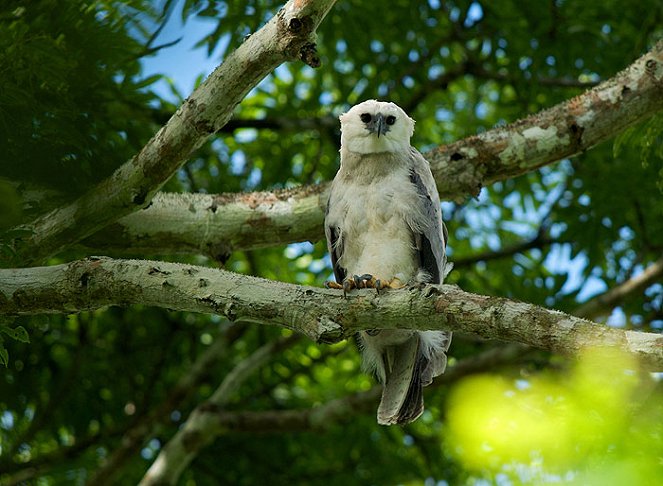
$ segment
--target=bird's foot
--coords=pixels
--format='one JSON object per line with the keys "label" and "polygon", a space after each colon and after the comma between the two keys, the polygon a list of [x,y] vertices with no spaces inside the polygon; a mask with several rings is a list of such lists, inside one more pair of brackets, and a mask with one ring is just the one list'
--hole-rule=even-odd
{"label": "bird's foot", "polygon": [[325,283],[325,288],[340,289],[344,290],[344,297],[352,289],[374,288],[378,293],[384,289],[399,289],[407,286],[397,277],[387,280],[377,279],[369,274],[364,274],[360,276],[355,275],[348,277],[341,283],[330,281]]}

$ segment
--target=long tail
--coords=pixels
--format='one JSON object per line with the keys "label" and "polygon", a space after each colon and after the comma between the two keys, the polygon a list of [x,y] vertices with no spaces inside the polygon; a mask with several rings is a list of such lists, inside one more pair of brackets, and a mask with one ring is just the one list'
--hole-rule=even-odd
{"label": "long tail", "polygon": [[427,331],[411,333],[384,330],[372,335],[363,332],[361,336],[365,367],[373,368],[383,385],[382,396],[377,415],[378,423],[383,425],[404,424],[414,421],[421,415],[424,409],[422,388],[430,384],[434,377],[445,371],[447,358],[446,353],[451,341],[451,333],[439,331]]}

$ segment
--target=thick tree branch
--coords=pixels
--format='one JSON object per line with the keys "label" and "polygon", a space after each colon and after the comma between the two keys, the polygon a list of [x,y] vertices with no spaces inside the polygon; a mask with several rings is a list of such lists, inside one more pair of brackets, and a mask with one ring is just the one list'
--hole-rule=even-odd
{"label": "thick tree branch", "polygon": [[385,292],[379,295],[370,290],[355,291],[346,300],[339,291],[293,285],[202,267],[162,262],[93,258],[58,266],[0,270],[0,314],[11,315],[78,312],[113,305],[139,304],[188,311],[220,314],[230,319],[277,325],[298,331],[317,341],[336,341],[350,336],[359,330],[377,328],[443,329],[465,332],[489,339],[517,342],[564,354],[572,354],[587,346],[616,346],[638,357],[650,369],[663,369],[663,335],[615,329],[555,311],[503,298],[475,295],[450,285],[428,286],[424,288]]}
{"label": "thick tree branch", "polygon": [[322,221],[327,198],[326,185],[312,185],[292,190],[282,190],[271,192],[229,194],[225,195],[158,193],[151,206],[138,212],[132,213],[82,242],[87,251],[123,256],[132,255],[167,254],[203,254],[222,261],[233,251],[238,249],[249,250],[308,240],[318,240],[323,234]]}
{"label": "thick tree branch", "polygon": [[578,96],[544,111],[509,125],[493,129],[482,134],[464,139],[448,145],[439,147],[426,154],[436,178],[442,199],[461,199],[467,194],[477,195],[483,186],[520,175],[556,161],[579,153],[613,136],[659,111],[663,108],[663,40],[657,43],[649,52],[612,78]]}
{"label": "thick tree branch", "polygon": [[[528,118],[435,149],[425,154],[430,161],[442,200],[462,200],[469,195],[476,195],[481,187],[525,173],[588,149],[649,117],[663,108],[663,41],[659,41],[652,50],[616,76],[579,96]],[[323,237],[322,224],[327,196],[328,183],[301,187],[284,191],[215,196],[195,194],[185,196],[164,194],[154,200],[153,206],[121,220],[84,243],[93,252],[104,252],[120,255],[131,253],[165,254],[174,252],[201,252],[215,256],[234,250],[257,248],[307,240],[316,241]]]}
{"label": "thick tree branch", "polygon": [[15,248],[19,263],[28,264],[37,262],[80,240],[119,218],[148,205],[155,193],[206,139],[221,128],[230,118],[235,107],[259,81],[284,61],[301,59],[314,67],[320,62],[315,53],[315,30],[336,0],[290,0],[265,26],[251,36],[219,66],[187,100],[140,152],[108,178],[72,203],[59,208],[39,218],[27,226],[33,235]]}

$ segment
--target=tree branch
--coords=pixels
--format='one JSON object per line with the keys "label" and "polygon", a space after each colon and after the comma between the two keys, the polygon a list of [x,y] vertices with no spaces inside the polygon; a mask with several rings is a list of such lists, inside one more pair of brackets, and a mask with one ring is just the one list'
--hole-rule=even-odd
{"label": "tree branch", "polygon": [[617,286],[591,299],[580,307],[575,313],[578,315],[588,319],[593,319],[608,314],[626,297],[631,294],[644,289],[659,280],[663,272],[663,256],[648,267],[641,273]]}
{"label": "tree branch", "polygon": [[[357,415],[374,410],[381,392],[381,386],[375,386],[369,390],[360,392],[330,401],[322,405],[303,410],[263,411],[240,411],[208,410],[211,416],[209,433],[216,435],[227,432],[262,433],[308,431],[324,431],[339,424],[348,423]],[[451,384],[468,375],[507,364],[521,358],[528,348],[517,344],[492,348],[473,357],[464,359],[448,369],[433,382],[432,387],[438,387]]]}
{"label": "tree branch", "polygon": [[315,52],[315,30],[336,0],[290,0],[265,26],[252,35],[215,70],[136,156],[116,170],[112,175],[72,203],[59,208],[37,219],[26,227],[33,232],[25,241],[20,241],[15,249],[18,261],[23,264],[35,263],[88,236],[111,222],[148,205],[155,193],[187,159],[191,153],[230,119],[233,109],[261,79],[285,61],[301,59],[316,68],[320,61]]}
{"label": "tree branch", "polygon": [[572,354],[587,346],[616,346],[638,357],[650,369],[663,369],[663,335],[615,329],[555,311],[503,298],[471,294],[453,286],[443,285],[380,293],[370,290],[355,291],[344,300],[342,293],[334,290],[292,285],[210,268],[163,262],[93,258],[56,266],[0,270],[0,314],[15,315],[46,313],[65,313],[96,309],[104,306],[139,304],[186,311],[221,314],[230,319],[276,325],[300,332],[317,341],[330,342],[349,337],[359,330],[378,328],[440,329],[467,332],[484,338],[521,343],[563,354]]}
{"label": "tree branch", "polygon": [[171,411],[178,408],[181,404],[203,380],[213,365],[226,355],[230,344],[239,337],[245,328],[234,326],[221,335],[217,336],[215,340],[182,375],[172,388],[167,398],[154,410],[145,415],[123,435],[119,445],[103,462],[100,466],[90,477],[86,484],[98,486],[114,483],[115,477],[120,470],[122,465],[136,453],[158,424],[163,423],[169,416]]}
{"label": "tree branch", "polygon": [[[169,441],[142,480],[141,484],[175,484],[182,472],[203,447],[210,443],[218,436],[228,432],[293,432],[305,430],[325,430],[340,423],[346,423],[355,416],[375,408],[375,403],[380,394],[381,386],[376,386],[367,391],[346,396],[309,409],[297,410],[251,412],[243,411],[226,411],[223,405],[227,402],[228,390],[224,386],[232,374],[240,374],[233,371],[210,399],[196,408],[179,432]],[[434,386],[451,383],[469,374],[491,367],[511,362],[523,356],[524,346],[518,345],[510,345],[491,349],[471,358],[459,362],[435,380]],[[243,374],[264,364],[267,359],[285,346],[292,344],[290,338],[266,345],[238,366]]]}
{"label": "tree branch", "polygon": [[660,93],[663,86],[663,39],[647,53],[617,75],[580,95],[546,110],[504,127],[500,127],[432,150],[426,154],[436,178],[441,198],[459,200],[468,194],[477,195],[483,186],[526,173],[555,161],[578,154],[652,115],[663,108],[663,98]]}
{"label": "tree branch", "polygon": [[260,348],[246,359],[240,362],[226,377],[210,398],[205,402],[201,404],[192,412],[183,426],[162,450],[139,484],[144,485],[157,485],[176,484],[181,474],[202,448],[209,444],[214,437],[209,430],[213,416],[207,412],[211,410],[222,410],[242,383],[274,356],[285,349],[295,344],[301,336],[296,334],[292,336],[271,342]]}
{"label": "tree branch", "polygon": [[204,254],[221,261],[225,260],[231,252],[239,249],[250,250],[309,240],[316,241],[323,236],[322,222],[328,194],[326,184],[266,192],[227,194],[217,195],[160,193],[156,195],[150,207],[127,216],[80,243],[87,251],[122,256],[158,254],[180,254],[185,253]]}
{"label": "tree branch", "polygon": [[[663,108],[663,40],[621,73],[579,96],[532,116],[432,150],[424,155],[430,162],[442,199],[458,201],[478,193],[481,187],[525,173],[588,149],[649,117]],[[126,256],[128,247],[132,253],[164,254],[175,252],[202,252],[215,257],[233,250],[251,249],[307,240],[316,241],[323,237],[323,219],[328,192],[328,182],[318,185],[309,185],[283,191],[214,196],[197,194],[184,196],[164,194],[154,200],[153,206],[123,219],[84,242],[92,252],[110,252]]]}

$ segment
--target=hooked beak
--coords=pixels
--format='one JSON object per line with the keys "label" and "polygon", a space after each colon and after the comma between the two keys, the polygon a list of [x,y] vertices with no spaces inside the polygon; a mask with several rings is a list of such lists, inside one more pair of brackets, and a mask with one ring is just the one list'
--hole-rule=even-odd
{"label": "hooked beak", "polygon": [[376,120],[375,120],[377,132],[377,137],[379,138],[381,134],[386,134],[386,125],[385,120],[382,114],[378,113],[376,116]]}

